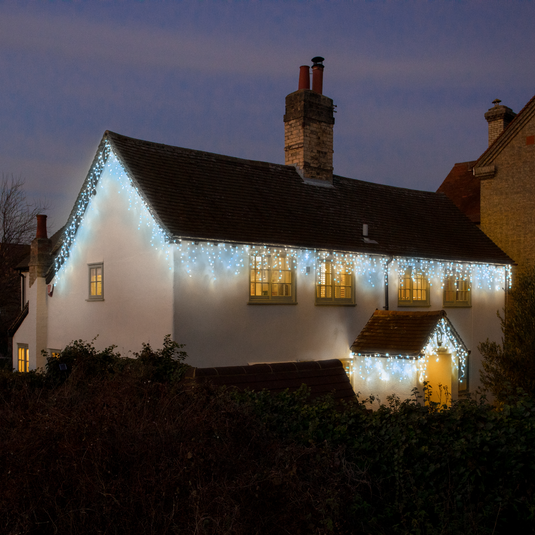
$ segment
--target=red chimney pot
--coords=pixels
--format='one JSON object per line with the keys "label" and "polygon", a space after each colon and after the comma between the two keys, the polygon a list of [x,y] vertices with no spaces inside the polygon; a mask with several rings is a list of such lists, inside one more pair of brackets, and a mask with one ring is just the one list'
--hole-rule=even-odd
{"label": "red chimney pot", "polygon": [[312,70],[312,90],[322,95],[323,85],[323,71],[324,67],[323,62],[325,58],[317,56],[317,57],[312,58],[313,63]]}
{"label": "red chimney pot", "polygon": [[298,90],[305,89],[309,90],[310,88],[310,69],[308,65],[302,65],[304,66],[300,66],[299,81],[299,83]]}
{"label": "red chimney pot", "polygon": [[45,215],[37,215],[37,226],[36,239],[48,239],[47,234],[47,216]]}

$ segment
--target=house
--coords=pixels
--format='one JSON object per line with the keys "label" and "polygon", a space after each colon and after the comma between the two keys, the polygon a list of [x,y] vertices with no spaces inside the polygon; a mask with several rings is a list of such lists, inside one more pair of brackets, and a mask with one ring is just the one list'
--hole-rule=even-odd
{"label": "house", "polygon": [[[98,348],[115,344],[123,355],[139,350],[143,341],[159,346],[167,333],[186,346],[190,365],[203,368],[339,359],[355,368],[364,357],[352,354],[350,346],[375,309],[423,311],[448,309],[448,318],[471,351],[464,378],[471,388],[477,386],[481,355],[476,350],[480,341],[501,336],[496,311],[503,307],[512,261],[443,194],[394,187],[338,176],[333,173],[333,101],[322,94],[323,58],[313,58],[311,90],[309,66],[300,67],[299,89],[286,97],[285,130],[286,165],[242,159],[144,141],[106,131],[63,231],[52,241],[46,237],[46,220],[41,218],[25,274],[28,309],[14,336],[13,367],[23,370],[44,366],[42,351],[54,354],[74,339],[94,340]],[[414,379],[393,374],[391,385],[401,396],[411,395]],[[366,393],[356,374],[351,375],[354,389]]]}
{"label": "house", "polygon": [[533,97],[517,115],[509,107],[502,105],[498,98],[493,102],[494,106],[485,113],[489,131],[487,150],[475,161],[455,164],[452,170],[438,190],[450,197],[461,210],[477,224],[504,251],[517,263],[519,268],[535,265],[535,97]]}

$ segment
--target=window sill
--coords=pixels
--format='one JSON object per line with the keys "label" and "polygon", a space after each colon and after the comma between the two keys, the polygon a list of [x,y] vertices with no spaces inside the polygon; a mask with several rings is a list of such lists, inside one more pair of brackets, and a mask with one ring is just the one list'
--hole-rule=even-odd
{"label": "window sill", "polygon": [[347,307],[355,307],[358,305],[355,303],[348,303],[328,302],[315,302],[315,306],[328,306]]}
{"label": "window sill", "polygon": [[423,303],[419,302],[415,303],[398,302],[398,307],[407,307],[416,308],[414,307],[428,308],[431,306],[430,303]]}
{"label": "window sill", "polygon": [[299,303],[295,302],[287,302],[267,301],[250,301],[246,304],[251,305],[296,305]]}
{"label": "window sill", "polygon": [[470,304],[443,304],[443,308],[470,308],[473,306]]}
{"label": "window sill", "polygon": [[98,297],[100,298],[90,298],[86,299],[86,302],[95,302],[104,301],[104,298],[102,297]]}

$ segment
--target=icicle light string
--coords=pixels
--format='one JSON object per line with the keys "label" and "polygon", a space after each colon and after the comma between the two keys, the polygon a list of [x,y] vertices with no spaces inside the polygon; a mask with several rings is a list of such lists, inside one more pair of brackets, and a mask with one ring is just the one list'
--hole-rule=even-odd
{"label": "icicle light string", "polygon": [[[357,372],[360,378],[365,381],[377,378],[386,381],[391,379],[398,382],[414,380],[414,374],[418,373],[418,379],[422,384],[427,378],[427,368],[430,358],[437,357],[439,348],[443,347],[451,356],[453,368],[457,369],[459,383],[464,384],[467,379],[467,371],[468,353],[467,349],[455,333],[450,323],[445,318],[441,318],[436,327],[424,345],[423,354],[418,357],[400,354],[369,354],[351,353],[352,363],[352,370]],[[439,344],[439,332],[442,332],[442,339]]]}
{"label": "icicle light string", "polygon": [[378,280],[377,274],[381,274],[385,281],[391,276],[401,277],[410,267],[414,276],[419,272],[427,277],[431,287],[437,279],[443,286],[446,278],[453,277],[457,280],[468,280],[472,287],[500,290],[512,282],[510,267],[487,264],[445,262],[415,258],[395,257],[391,263],[387,256],[319,250],[310,248],[281,247],[252,244],[235,244],[207,241],[198,242],[173,237],[159,225],[150,208],[128,175],[106,140],[96,159],[85,185],[77,201],[76,208],[64,232],[63,243],[55,260],[55,285],[60,278],[71,250],[76,242],[76,235],[98,186],[104,187],[100,179],[105,167],[115,181],[119,192],[127,196],[129,209],[139,214],[138,228],[147,227],[151,232],[150,246],[164,251],[171,270],[173,251],[178,259],[178,266],[184,269],[190,277],[205,259],[214,282],[221,266],[225,271],[237,275],[252,267],[254,258],[261,258],[256,262],[256,269],[271,270],[272,275],[278,271],[278,279],[283,281],[284,273],[289,270],[308,275],[314,269],[318,283],[322,275],[320,265],[327,262],[332,266],[332,276],[335,282],[340,284],[344,275],[362,276],[370,287],[375,287]]}

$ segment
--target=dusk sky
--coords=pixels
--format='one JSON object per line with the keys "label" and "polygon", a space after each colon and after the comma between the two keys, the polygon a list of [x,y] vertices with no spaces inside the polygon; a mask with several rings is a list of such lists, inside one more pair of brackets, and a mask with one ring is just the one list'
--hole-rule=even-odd
{"label": "dusk sky", "polygon": [[263,1],[165,2],[0,2],[0,173],[23,177],[29,198],[47,201],[51,232],[65,223],[105,129],[152,141],[257,160],[284,163],[284,97],[297,89],[299,67],[318,55],[325,57],[324,92],[338,106],[334,131],[334,173],[367,181],[435,191],[455,162],[476,159],[487,146],[487,124],[483,116],[496,97],[517,113],[535,93],[535,1],[412,2]]}

